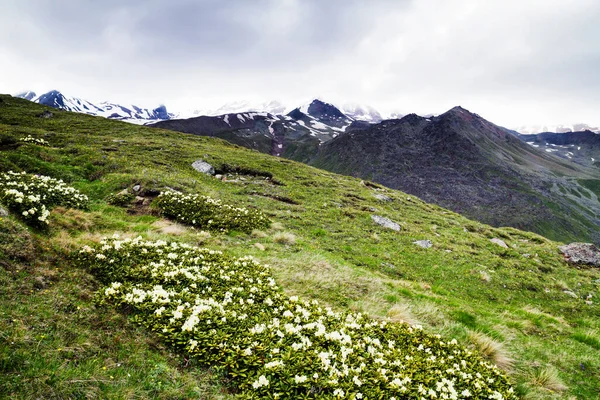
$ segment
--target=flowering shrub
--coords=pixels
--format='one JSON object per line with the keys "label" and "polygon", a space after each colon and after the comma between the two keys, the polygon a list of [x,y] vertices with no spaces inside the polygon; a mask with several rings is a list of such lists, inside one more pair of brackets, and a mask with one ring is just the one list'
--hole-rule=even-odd
{"label": "flowering shrub", "polygon": [[47,141],[41,138],[35,138],[30,135],[27,136],[22,138],[18,140],[25,143],[30,143],[42,146],[50,147],[50,143]]}
{"label": "flowering shrub", "polygon": [[292,399],[305,398],[334,399],[401,399],[409,398],[438,399],[517,399],[506,378],[496,367],[485,362],[477,355],[459,346],[455,340],[450,341],[425,333],[420,327],[375,320],[359,313],[336,312],[319,304],[285,296],[271,276],[268,268],[249,257],[233,259],[219,252],[176,243],[144,241],[140,238],[121,240],[114,236],[93,247],[86,246],[79,252],[78,259],[81,264],[90,267],[107,286],[101,291],[102,301],[130,308],[138,321],[156,332],[172,345],[208,364],[219,366],[232,380],[244,398]]}
{"label": "flowering shrub", "polygon": [[47,219],[51,208],[58,205],[75,208],[86,208],[88,200],[87,196],[80,193],[75,189],[66,185],[62,180],[57,180],[47,176],[27,174],[25,172],[17,173],[11,171],[4,173],[0,173],[0,201],[19,215],[27,222],[32,225],[42,226],[48,223]]}
{"label": "flowering shrub", "polygon": [[223,204],[220,200],[213,199],[207,196],[191,194],[186,195],[175,191],[167,191],[161,193],[157,199],[157,203],[165,216],[175,219],[183,223],[207,229],[222,231],[238,230],[244,232],[249,233],[254,229],[265,227],[269,225],[269,219],[260,211]]}

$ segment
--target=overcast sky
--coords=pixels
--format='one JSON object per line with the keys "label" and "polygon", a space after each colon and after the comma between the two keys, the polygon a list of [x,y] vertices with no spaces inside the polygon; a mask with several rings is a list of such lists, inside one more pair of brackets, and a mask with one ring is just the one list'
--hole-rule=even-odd
{"label": "overcast sky", "polygon": [[14,94],[27,88],[40,93],[52,89],[89,100],[133,103],[148,107],[164,103],[171,110],[218,107],[224,102],[237,100],[276,99],[291,105],[316,97],[333,103],[356,102],[371,105],[385,112],[440,113],[458,104],[500,125],[511,127],[527,124],[600,123],[600,0],[157,0],[0,0],[0,92]]}

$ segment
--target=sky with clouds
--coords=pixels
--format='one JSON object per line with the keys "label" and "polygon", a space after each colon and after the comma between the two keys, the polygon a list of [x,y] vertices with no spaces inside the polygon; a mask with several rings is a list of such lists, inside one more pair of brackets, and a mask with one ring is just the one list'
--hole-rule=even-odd
{"label": "sky with clouds", "polygon": [[458,104],[498,124],[513,127],[520,125],[574,123],[600,124],[600,0],[194,0],[1,0],[0,28],[0,92],[13,94],[30,89],[40,93],[53,89],[88,100],[133,103],[148,107],[162,103],[172,110],[217,107],[228,101],[277,99],[290,106],[317,97],[333,103],[352,102],[368,104],[384,112],[440,113]]}

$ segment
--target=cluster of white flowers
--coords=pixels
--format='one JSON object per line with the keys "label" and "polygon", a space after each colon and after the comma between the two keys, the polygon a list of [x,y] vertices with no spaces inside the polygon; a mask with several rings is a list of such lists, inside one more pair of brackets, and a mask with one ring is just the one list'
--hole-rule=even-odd
{"label": "cluster of white flowers", "polygon": [[161,193],[158,199],[158,204],[165,216],[175,219],[183,223],[206,229],[221,231],[240,230],[240,231],[249,232],[256,228],[267,226],[269,222],[268,218],[261,212],[257,210],[253,210],[242,207],[236,207],[223,203],[219,200],[205,196],[193,194],[184,194],[173,191],[166,191]]}
{"label": "cluster of white flowers", "polygon": [[46,176],[27,174],[24,172],[18,173],[10,171],[5,173],[0,173],[0,201],[6,205],[27,221],[35,225],[43,225],[48,223],[47,219],[50,213],[49,208],[59,205],[76,208],[84,208],[87,206],[88,198],[73,188],[67,185],[61,180],[57,180]]}
{"label": "cluster of white flowers", "polygon": [[33,136],[29,135],[27,136],[19,139],[19,141],[26,143],[30,143],[42,146],[50,147],[50,143],[44,139],[32,137]]}
{"label": "cluster of white flowers", "polygon": [[286,297],[270,275],[269,268],[248,257],[232,259],[219,252],[175,243],[145,241],[141,238],[125,239],[115,237],[103,240],[98,246],[83,248],[78,255],[82,263],[90,266],[108,284],[103,293],[107,302],[126,304],[138,311],[138,318],[171,342],[185,346],[187,351],[205,362],[218,364],[233,376],[241,390],[258,397],[299,398],[311,393],[320,398],[424,398],[447,399],[478,398],[515,399],[512,388],[499,370],[458,345],[455,340],[444,342],[441,337],[428,334],[418,327],[372,319],[360,313],[337,312],[314,301],[305,301],[296,297]]}

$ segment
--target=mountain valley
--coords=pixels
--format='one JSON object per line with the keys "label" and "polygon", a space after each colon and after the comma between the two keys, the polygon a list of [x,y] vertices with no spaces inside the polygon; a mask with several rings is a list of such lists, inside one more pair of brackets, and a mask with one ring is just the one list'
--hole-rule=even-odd
{"label": "mountain valley", "polygon": [[[219,368],[227,359],[195,357],[192,344],[169,341],[167,331],[154,331],[135,304],[115,304],[109,296],[120,288],[154,288],[156,297],[163,292],[142,278],[149,253],[170,243],[162,263],[183,262],[182,254],[198,251],[184,246],[203,246],[212,263],[222,262],[219,255],[258,262],[248,294],[257,292],[265,264],[289,301],[308,308],[308,299],[340,312],[359,312],[380,324],[383,320],[424,333],[412,341],[394,344],[418,358],[438,342],[470,350],[473,358],[500,366],[496,381],[505,398],[595,398],[600,380],[600,365],[598,361],[600,273],[596,267],[568,264],[554,241],[530,232],[482,224],[408,194],[367,180],[332,173],[280,157],[249,150],[221,139],[135,125],[51,108],[8,96],[0,96],[0,171],[53,177],[90,199],[83,208],[60,206],[50,210],[47,227],[28,226],[26,217],[5,203],[0,221],[0,372],[0,395],[12,398],[138,397],[145,398],[236,398],[241,390],[263,390],[257,371],[266,369],[264,361],[241,348],[234,359],[251,366],[240,373],[233,367]],[[510,180],[523,170],[541,169],[537,179],[551,173],[587,174],[586,169],[571,171],[571,164],[518,140],[514,135],[458,107],[438,117],[426,118],[413,115],[368,126],[355,122],[342,133],[316,147],[343,145],[349,153],[371,146],[386,160],[395,157],[394,147],[422,153],[420,148],[404,149],[420,136],[419,147],[447,153],[443,163],[429,164],[435,157],[424,158],[423,170],[491,158],[497,169],[494,181]],[[249,213],[263,212],[271,224],[252,230],[223,231],[182,219],[176,220],[158,206],[157,194],[175,190],[186,196],[205,195],[215,204],[230,204]],[[429,356],[410,376],[413,381],[434,383],[450,367]],[[270,384],[285,382],[294,392],[292,399],[311,392],[313,386],[305,385],[298,369],[287,378],[267,373]],[[177,319],[177,310],[145,300],[152,321]],[[117,253],[142,236],[148,252]],[[283,357],[292,361],[297,336],[290,334]],[[324,398],[333,398],[334,388],[313,377]],[[267,134],[271,116],[251,117]],[[339,335],[330,334],[326,340],[311,336],[314,347],[335,341]],[[215,169],[205,174],[193,167],[201,160]],[[129,262],[141,267],[125,278]],[[209,282],[216,292],[228,279]],[[377,141],[380,136],[387,137],[390,152]],[[367,162],[352,167],[358,169],[377,161],[372,154]],[[163,284],[170,294],[177,286],[170,280]],[[211,121],[218,128],[229,125],[222,119]],[[315,118],[340,118],[328,111]],[[356,388],[351,377],[338,382]],[[306,368],[321,368],[317,358]],[[212,346],[219,347],[204,337],[195,337]],[[406,390],[419,391],[405,380]],[[174,331],[190,334],[179,324]],[[485,166],[481,166],[484,174],[494,173]],[[526,161],[533,154],[540,159]]]}

